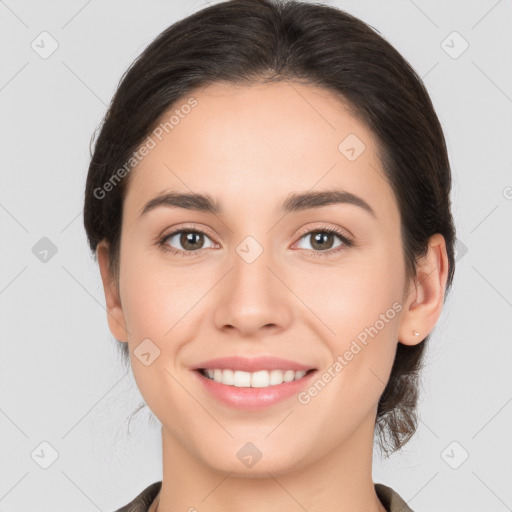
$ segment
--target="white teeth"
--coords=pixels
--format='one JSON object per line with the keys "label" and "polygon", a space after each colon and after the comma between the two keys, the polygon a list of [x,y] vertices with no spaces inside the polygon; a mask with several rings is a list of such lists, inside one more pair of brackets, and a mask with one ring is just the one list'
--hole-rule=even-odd
{"label": "white teeth", "polygon": [[260,371],[249,374],[250,376],[251,387],[268,387],[270,384],[270,376],[268,371]]}
{"label": "white teeth", "polygon": [[274,385],[281,384],[284,380],[283,376],[283,372],[280,370],[273,370],[269,372],[270,380],[270,385]]}
{"label": "white teeth", "polygon": [[251,385],[251,374],[247,372],[241,371],[235,371],[234,374],[234,381],[233,385],[237,387],[250,387]]}
{"label": "white teeth", "polygon": [[227,369],[210,369],[201,371],[209,378],[217,382],[227,385],[231,385],[237,387],[259,387],[259,388],[282,384],[284,382],[289,382],[303,378],[307,371],[279,370],[277,369],[269,371],[264,370],[251,373],[243,371]]}

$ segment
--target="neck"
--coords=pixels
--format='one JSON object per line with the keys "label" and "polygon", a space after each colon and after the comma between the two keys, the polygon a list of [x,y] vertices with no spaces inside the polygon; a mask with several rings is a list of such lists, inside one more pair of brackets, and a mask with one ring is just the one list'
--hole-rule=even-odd
{"label": "neck", "polygon": [[368,421],[335,449],[310,463],[286,472],[279,472],[264,469],[255,476],[239,475],[235,471],[223,472],[209,466],[186,450],[169,431],[162,428],[163,466],[162,489],[149,511],[160,512],[170,512],[178,510],[209,512],[227,512],[243,510],[247,512],[275,512],[284,510],[301,512],[307,511],[366,512],[386,512],[375,492],[372,476],[373,418]]}

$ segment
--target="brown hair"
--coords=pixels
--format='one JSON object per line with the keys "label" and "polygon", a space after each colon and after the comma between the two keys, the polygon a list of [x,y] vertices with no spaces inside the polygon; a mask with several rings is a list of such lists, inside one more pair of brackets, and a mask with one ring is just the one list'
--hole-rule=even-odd
{"label": "brown hair", "polygon": [[[441,126],[423,82],[405,59],[382,37],[364,22],[341,10],[327,5],[281,0],[231,0],[207,7],[171,25],[150,44],[123,75],[103,121],[91,158],[85,190],[84,223],[91,251],[95,252],[99,241],[107,239],[110,249],[111,273],[118,284],[119,254],[123,203],[130,176],[112,183],[117,171],[124,167],[164,113],[180,99],[198,87],[221,81],[236,84],[248,84],[292,80],[321,87],[338,95],[375,135],[384,172],[395,194],[401,217],[402,242],[408,278],[415,277],[417,259],[427,253],[429,236],[442,233],[446,243],[449,265],[446,294],[453,279],[455,230],[450,208],[451,174],[445,141]],[[379,401],[376,424],[380,447],[387,455],[403,446],[415,432],[417,424],[418,379],[427,338],[415,346],[398,345],[390,379]],[[127,343],[122,343],[121,348],[125,361],[129,359]],[[114,185],[105,193],[108,180]]]}

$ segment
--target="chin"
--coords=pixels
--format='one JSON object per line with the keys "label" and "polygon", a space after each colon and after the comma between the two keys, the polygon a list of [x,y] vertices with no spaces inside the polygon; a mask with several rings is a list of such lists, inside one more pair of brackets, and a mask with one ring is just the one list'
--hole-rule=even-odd
{"label": "chin", "polygon": [[292,449],[282,451],[269,449],[269,453],[265,456],[265,449],[259,450],[253,445],[242,443],[241,448],[237,448],[235,457],[228,457],[226,453],[221,453],[216,457],[212,458],[211,451],[203,462],[216,471],[230,473],[230,477],[251,478],[269,478],[269,473],[276,476],[282,474],[286,474],[299,469],[302,461],[294,458],[290,459],[290,453]]}

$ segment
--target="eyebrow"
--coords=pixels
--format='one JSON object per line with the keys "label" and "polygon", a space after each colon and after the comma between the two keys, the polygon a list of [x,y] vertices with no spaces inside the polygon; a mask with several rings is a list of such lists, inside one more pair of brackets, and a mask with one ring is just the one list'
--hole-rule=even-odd
{"label": "eyebrow", "polygon": [[[311,191],[291,194],[286,198],[281,207],[281,212],[286,214],[336,204],[351,204],[360,207],[376,218],[375,210],[364,200],[360,197],[349,192],[335,189],[337,190]],[[223,213],[220,203],[207,194],[193,193],[180,193],[179,192],[163,192],[146,203],[140,213],[139,218],[145,215],[149,212],[159,207],[181,208],[219,215]]]}

